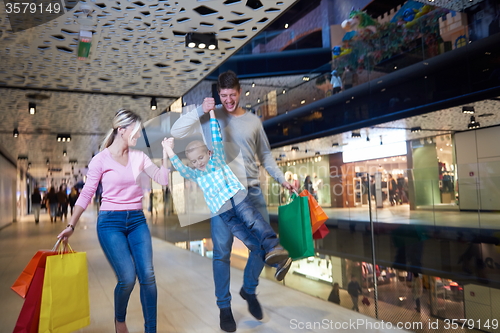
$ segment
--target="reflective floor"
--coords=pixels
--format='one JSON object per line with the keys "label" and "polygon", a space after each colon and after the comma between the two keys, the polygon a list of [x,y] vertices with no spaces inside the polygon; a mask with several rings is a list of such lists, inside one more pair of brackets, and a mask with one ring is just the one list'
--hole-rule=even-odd
{"label": "reflective floor", "polygon": [[[430,226],[457,227],[495,229],[500,229],[500,212],[482,212],[460,211],[456,205],[444,204],[426,207],[419,207],[415,210],[410,210],[409,205],[405,204],[404,205],[390,206],[378,209],[372,208],[372,217],[374,222],[387,223],[410,224]],[[346,221],[369,222],[369,210],[367,204],[361,207],[349,208],[324,208],[324,210],[329,217],[329,224],[335,225],[335,221]],[[278,215],[278,206],[268,207],[270,214]]]}
{"label": "reflective floor", "polygon": [[[372,318],[374,307],[360,306],[360,313],[351,311],[349,297],[343,290],[341,296],[341,306],[324,301],[330,290],[329,286],[311,281],[305,282],[298,277],[292,275],[286,278],[287,285],[299,284],[303,287],[316,288],[318,298],[288,287],[275,281],[262,277],[258,291],[259,299],[263,307],[265,315],[263,321],[257,321],[248,313],[246,302],[238,296],[243,274],[241,270],[235,267],[231,269],[232,281],[231,291],[234,296],[232,305],[239,332],[322,332],[335,330],[339,331],[368,332],[403,332],[394,327],[390,330],[380,322]],[[154,257],[157,283],[159,292],[158,305],[158,332],[170,332],[174,333],[189,332],[220,332],[218,316],[213,287],[211,260],[180,248],[157,238],[153,238]],[[42,214],[41,221],[37,226],[33,221],[33,216],[27,216],[20,221],[0,230],[0,333],[12,332],[24,300],[9,288],[37,250],[51,248],[55,242],[57,233],[62,229],[66,222],[50,223],[47,214]],[[113,291],[115,283],[114,274],[104,256],[97,240],[95,228],[95,209],[88,209],[81,219],[71,240],[72,247],[77,251],[87,251],[89,270],[89,289],[91,309],[91,324],[80,332],[113,332]],[[129,304],[127,321],[130,332],[142,332],[143,322],[138,289],[136,285]],[[425,314],[412,314],[407,318],[402,318],[403,323],[425,322],[427,318]],[[233,262],[237,266],[244,266],[244,259],[234,258]],[[264,271],[263,275],[269,275],[273,272]],[[351,326],[353,322],[358,324],[355,329]],[[394,305],[394,311],[400,311]]]}

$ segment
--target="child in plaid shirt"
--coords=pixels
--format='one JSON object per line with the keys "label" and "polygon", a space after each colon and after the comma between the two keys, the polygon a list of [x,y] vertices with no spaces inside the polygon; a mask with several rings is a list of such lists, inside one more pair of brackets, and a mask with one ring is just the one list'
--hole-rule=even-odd
{"label": "child in plaid shirt", "polygon": [[245,188],[237,178],[226,163],[224,149],[219,124],[212,109],[210,113],[210,124],[212,136],[213,152],[209,151],[205,144],[198,140],[189,143],[185,149],[185,153],[193,168],[190,168],[183,164],[173,150],[174,144],[174,138],[168,138],[166,145],[166,151],[174,167],[185,178],[195,181],[203,191],[205,200],[212,214],[219,215],[237,238],[238,238],[252,251],[252,242],[247,242],[251,237],[256,238],[266,254],[263,260],[268,264],[277,268],[275,278],[279,281],[283,280],[290,267],[292,261],[287,251],[281,247],[276,234],[270,225],[264,221],[261,214],[257,211],[246,197],[239,203],[235,203],[235,196],[241,191],[245,191]]}

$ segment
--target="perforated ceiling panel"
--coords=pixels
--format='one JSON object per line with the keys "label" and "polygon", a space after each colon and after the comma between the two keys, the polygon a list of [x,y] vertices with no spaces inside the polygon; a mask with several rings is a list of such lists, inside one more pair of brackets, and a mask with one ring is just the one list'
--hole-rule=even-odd
{"label": "perforated ceiling panel", "polygon": [[[87,164],[109,126],[115,111],[121,107],[128,107],[142,115],[143,120],[151,119],[188,91],[293,4],[295,0],[272,1],[220,0],[207,1],[187,0],[178,1],[144,0],[114,1],[113,0],[79,1],[73,9],[56,19],[23,31],[13,32],[3,2],[0,3],[0,86],[40,88],[34,91],[0,88],[0,148],[15,161],[20,156],[27,156],[32,165],[30,172],[37,177],[47,176],[46,160],[61,168],[62,175],[67,172],[69,159],[77,159],[80,165]],[[185,48],[185,35],[189,32],[215,32],[219,49],[211,51]],[[158,111],[152,112],[149,108],[150,99],[105,95],[94,95],[48,91],[43,89],[96,92],[108,92],[158,97]],[[89,59],[77,60],[79,30],[85,27],[93,32]],[[54,133],[81,133],[72,137],[72,142],[57,145]],[[37,115],[28,115],[28,102],[37,102]],[[33,99],[26,95],[40,93],[49,97],[43,100]],[[15,127],[21,135],[16,139],[11,135]],[[63,149],[67,151],[67,156],[62,156]]]}
{"label": "perforated ceiling panel", "polygon": [[[256,9],[247,6],[247,1],[205,1],[187,0],[179,1],[143,0],[119,1],[97,0],[78,3],[73,10],[54,20],[28,30],[15,33],[10,32],[10,24],[5,10],[0,11],[0,85],[31,86],[47,88],[94,90],[172,96],[181,96],[197,83],[290,6],[295,0],[272,1],[261,0],[262,6]],[[220,48],[214,51],[185,48],[185,33],[194,32],[216,32]],[[77,61],[77,46],[79,31],[83,26],[93,31],[90,59]],[[89,6],[90,14],[82,12],[82,4]]]}

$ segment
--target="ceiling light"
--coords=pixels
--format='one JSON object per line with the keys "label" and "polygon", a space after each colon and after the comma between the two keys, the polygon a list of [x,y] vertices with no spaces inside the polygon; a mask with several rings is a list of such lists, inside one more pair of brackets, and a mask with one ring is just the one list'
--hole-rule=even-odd
{"label": "ceiling light", "polygon": [[157,102],[155,97],[152,97],[151,102],[150,101],[151,110],[156,110],[157,108]]}
{"label": "ceiling light", "polygon": [[192,32],[186,34],[185,41],[185,45],[189,48],[194,48],[196,47],[202,49],[207,48],[211,50],[214,50],[218,48],[218,44],[215,33],[198,33]]}
{"label": "ceiling light", "polygon": [[48,158],[46,161],[46,165],[49,165],[50,162]]}
{"label": "ceiling light", "polygon": [[476,117],[472,116],[470,118],[470,123],[468,125],[468,129],[472,129],[479,128],[480,126],[479,122],[477,122],[476,123],[475,118]]}
{"label": "ceiling light", "polygon": [[308,76],[303,76],[302,80],[306,82],[310,80],[310,77]]}
{"label": "ceiling light", "polygon": [[285,94],[286,93],[286,89],[283,89],[282,93]]}
{"label": "ceiling light", "polygon": [[256,84],[253,82],[252,81],[251,87],[255,87]]}
{"label": "ceiling light", "polygon": [[36,104],[31,102],[29,104],[29,113],[33,115],[34,114],[36,113]]}
{"label": "ceiling light", "polygon": [[475,113],[475,109],[474,106],[463,106],[462,108],[462,112],[466,114],[473,114]]}
{"label": "ceiling light", "polygon": [[318,151],[314,153],[316,154],[314,155],[320,155],[322,154]]}
{"label": "ceiling light", "polygon": [[351,136],[353,137],[351,138],[360,138],[361,136],[360,132],[352,132]]}
{"label": "ceiling light", "polygon": [[63,152],[63,156],[67,156],[67,152],[65,149]]}
{"label": "ceiling light", "polygon": [[291,149],[291,151],[299,151],[299,147],[297,146],[292,146]]}
{"label": "ceiling light", "polygon": [[332,147],[336,147],[339,146],[339,143],[332,143]]}
{"label": "ceiling light", "polygon": [[16,138],[19,136],[19,132],[17,128],[16,127],[13,131],[13,137]]}
{"label": "ceiling light", "polygon": [[284,26],[284,27],[286,30],[289,26],[287,22]]}
{"label": "ceiling light", "polygon": [[410,130],[411,133],[416,133],[421,132],[421,127],[412,127]]}
{"label": "ceiling light", "polygon": [[246,91],[245,96],[249,96],[250,94],[250,92],[248,91]]}
{"label": "ceiling light", "polygon": [[70,142],[71,140],[71,135],[69,134],[57,134],[57,141],[60,142]]}

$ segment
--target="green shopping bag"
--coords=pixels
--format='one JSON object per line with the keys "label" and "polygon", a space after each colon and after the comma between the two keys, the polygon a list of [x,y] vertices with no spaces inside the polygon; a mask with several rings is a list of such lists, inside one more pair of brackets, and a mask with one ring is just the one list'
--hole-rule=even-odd
{"label": "green shopping bag", "polygon": [[279,231],[280,244],[289,252],[290,257],[294,260],[300,259],[312,256],[315,254],[312,233],[311,222],[308,201],[308,197],[301,197],[294,193],[291,197],[292,201],[289,204],[278,207]]}

